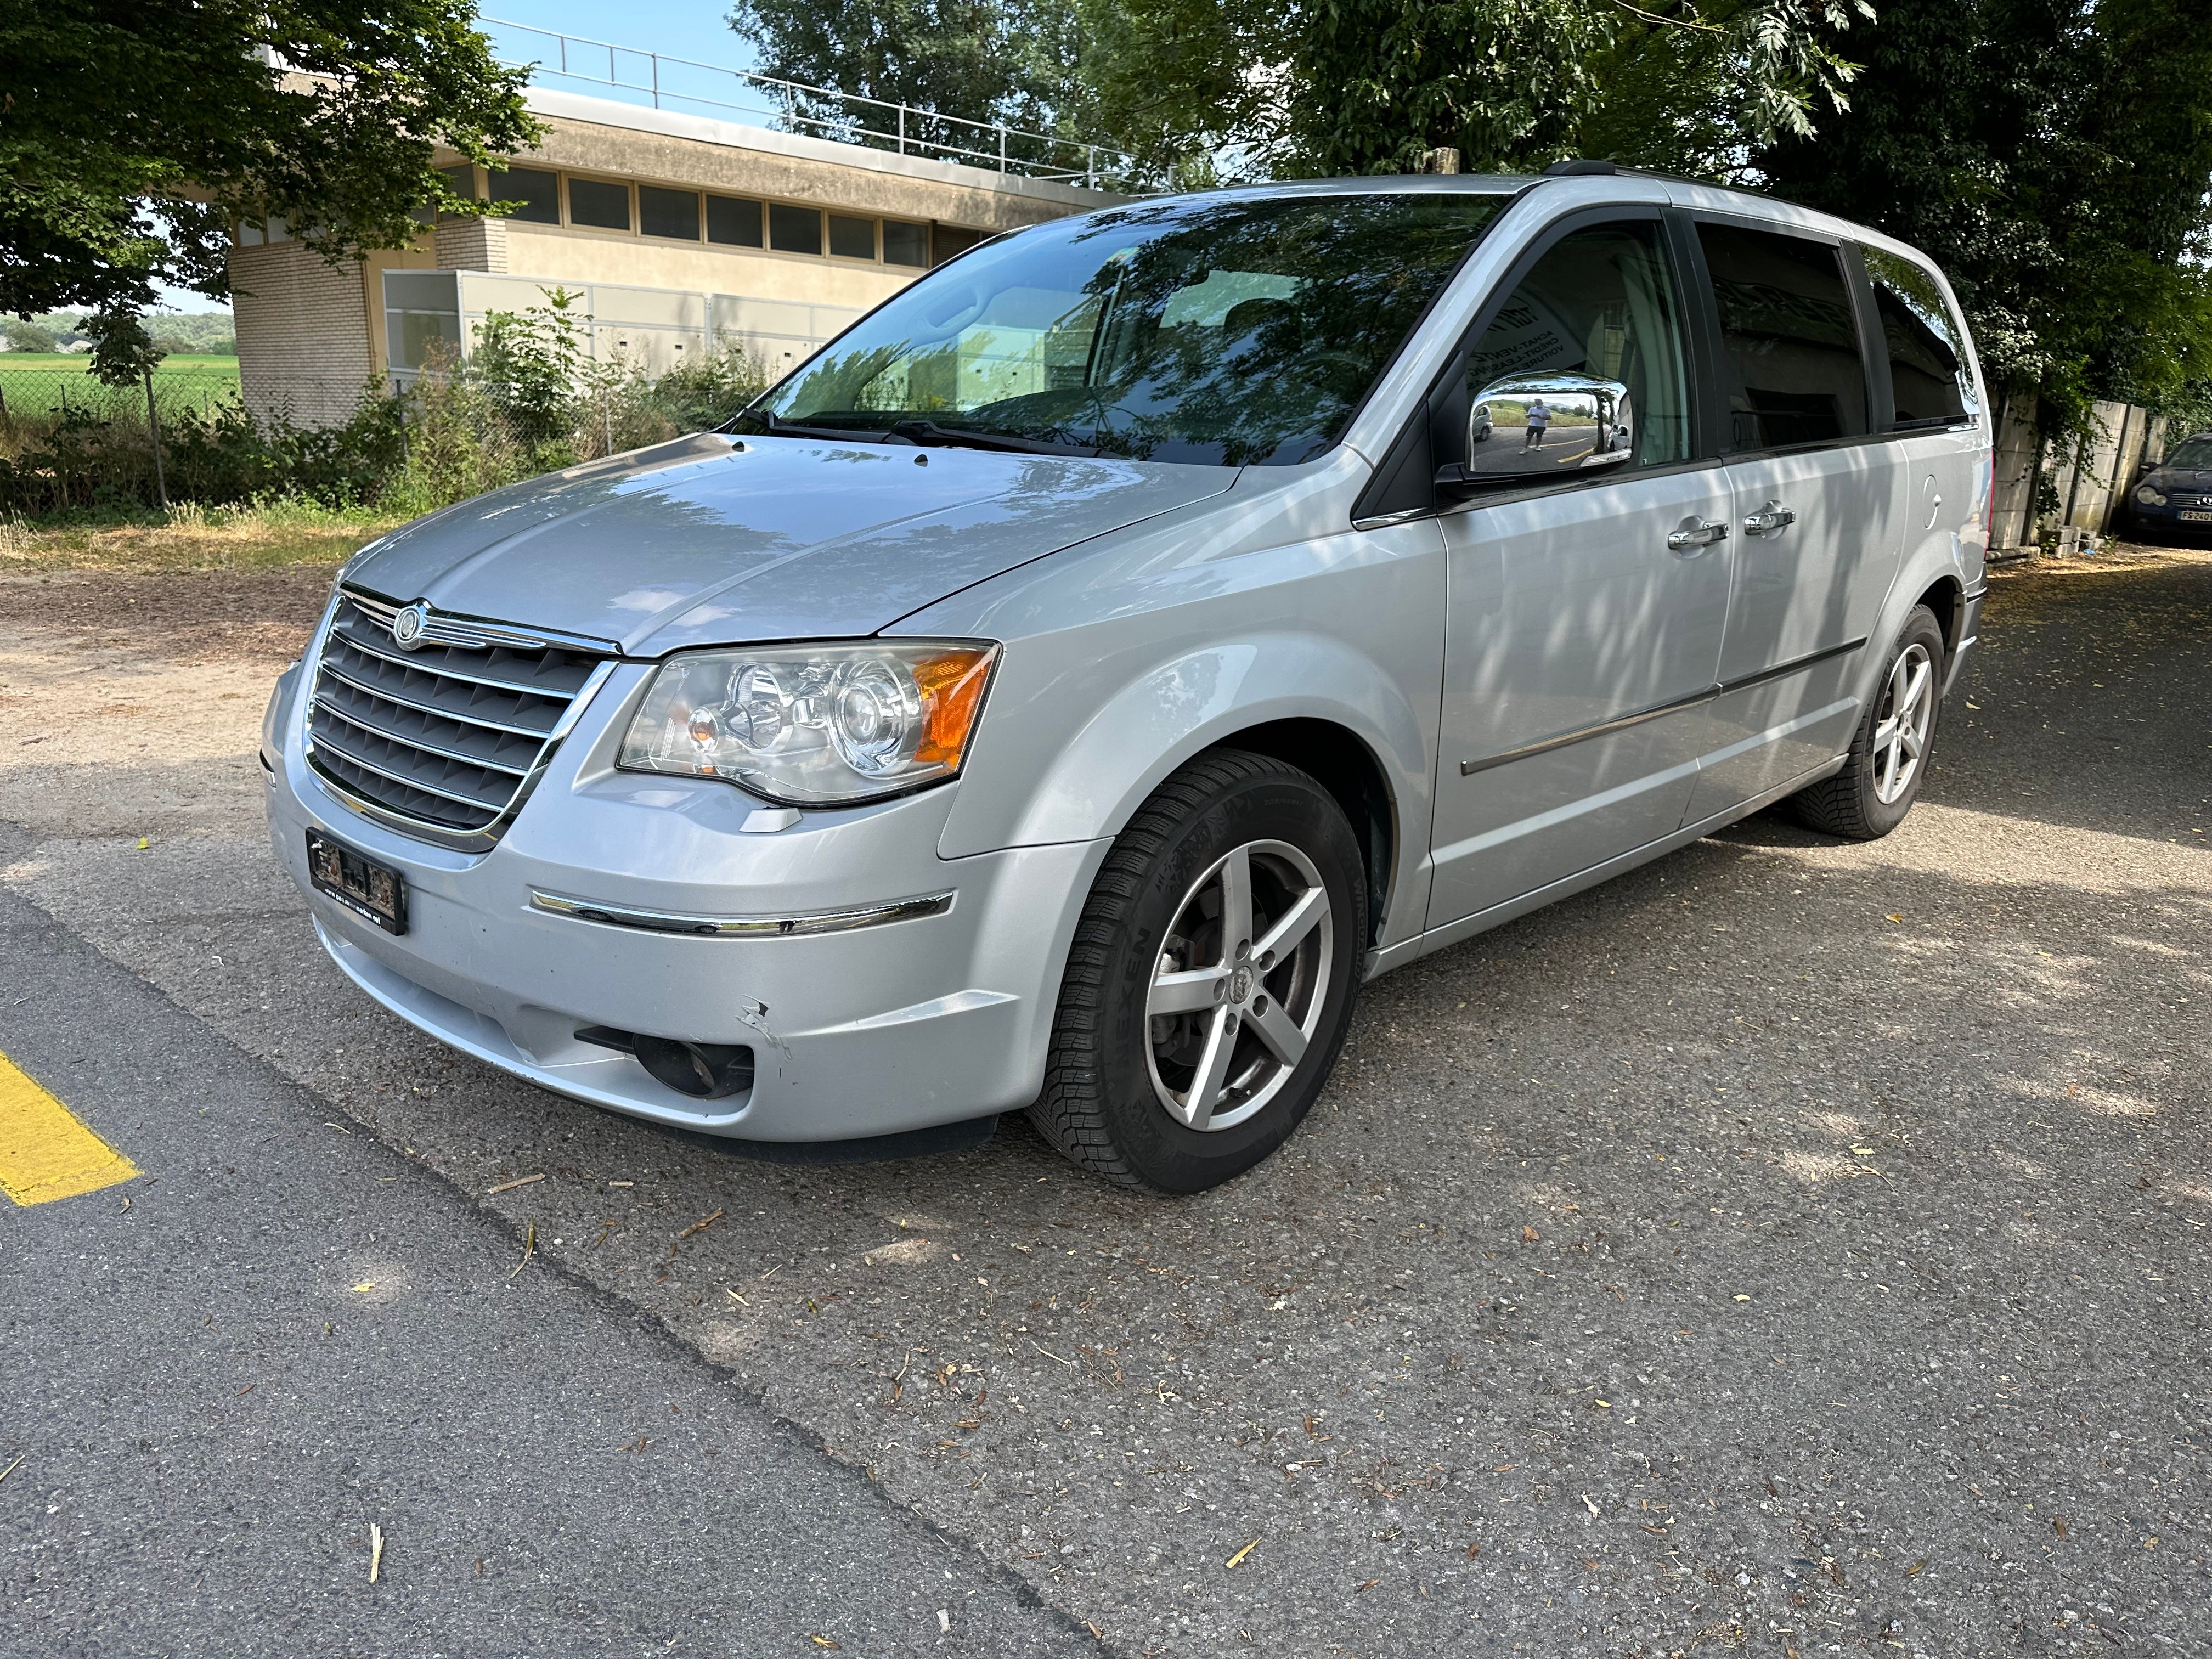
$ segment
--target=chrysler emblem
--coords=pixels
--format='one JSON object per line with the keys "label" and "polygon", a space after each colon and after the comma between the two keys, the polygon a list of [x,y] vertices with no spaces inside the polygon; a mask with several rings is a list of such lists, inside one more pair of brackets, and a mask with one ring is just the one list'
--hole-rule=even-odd
{"label": "chrysler emblem", "polygon": [[432,611],[425,602],[417,601],[399,609],[391,621],[391,632],[395,643],[404,648],[413,649],[420,645],[429,623]]}

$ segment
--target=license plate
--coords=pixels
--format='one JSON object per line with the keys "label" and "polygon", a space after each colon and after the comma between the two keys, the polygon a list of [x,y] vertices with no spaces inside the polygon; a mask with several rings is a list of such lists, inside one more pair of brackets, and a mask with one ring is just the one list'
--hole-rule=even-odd
{"label": "license plate", "polygon": [[310,829],[306,835],[312,885],[389,933],[402,934],[407,927],[405,882],[403,874]]}
{"label": "license plate", "polygon": [[2177,514],[2178,520],[2184,522],[2212,522],[2212,510],[2181,509]]}

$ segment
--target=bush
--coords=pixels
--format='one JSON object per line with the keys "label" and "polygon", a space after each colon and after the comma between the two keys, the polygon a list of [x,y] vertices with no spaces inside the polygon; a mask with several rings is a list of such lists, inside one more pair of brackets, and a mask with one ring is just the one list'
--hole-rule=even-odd
{"label": "bush", "polygon": [[[624,360],[593,362],[584,355],[582,321],[559,293],[550,306],[486,317],[468,362],[431,366],[398,392],[372,381],[342,425],[304,428],[281,417],[254,417],[235,403],[204,406],[167,398],[158,376],[162,473],[171,502],[218,507],[293,498],[331,508],[374,507],[411,516],[518,480],[721,424],[769,383],[764,360],[744,346],[731,346],[656,375]],[[29,518],[150,506],[156,501],[153,451],[140,385],[100,388],[88,380],[87,398],[62,412],[0,416],[0,514]]]}

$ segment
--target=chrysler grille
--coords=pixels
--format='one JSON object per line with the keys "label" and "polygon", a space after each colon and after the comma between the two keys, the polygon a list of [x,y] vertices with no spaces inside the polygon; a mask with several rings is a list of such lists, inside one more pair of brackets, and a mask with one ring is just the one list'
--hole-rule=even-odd
{"label": "chrysler grille", "polygon": [[517,627],[436,617],[411,650],[394,642],[391,621],[401,606],[374,595],[343,589],[316,670],[308,729],[308,763],[353,804],[374,816],[439,839],[488,844],[501,832],[565,730],[570,711],[605,673],[608,654]]}

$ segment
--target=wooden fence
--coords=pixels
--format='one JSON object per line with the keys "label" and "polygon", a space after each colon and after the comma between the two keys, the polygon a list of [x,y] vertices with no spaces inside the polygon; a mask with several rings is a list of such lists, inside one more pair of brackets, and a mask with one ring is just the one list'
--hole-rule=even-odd
{"label": "wooden fence", "polygon": [[1996,489],[1990,548],[1992,557],[2019,556],[2045,550],[2069,554],[2086,540],[2124,530],[2124,501],[2146,458],[2161,458],[2166,439],[2166,417],[2119,402],[2096,403],[2089,431],[2074,439],[2046,443],[2033,422],[2032,400],[2008,399],[2002,409],[1996,448]]}

